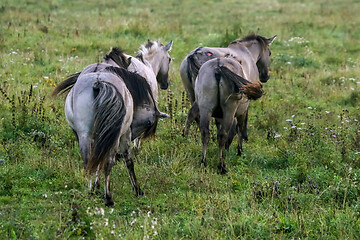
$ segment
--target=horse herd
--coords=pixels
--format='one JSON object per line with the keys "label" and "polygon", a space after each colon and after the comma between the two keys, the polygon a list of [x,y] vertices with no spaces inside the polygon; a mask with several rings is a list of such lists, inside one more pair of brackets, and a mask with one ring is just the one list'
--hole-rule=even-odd
{"label": "horse herd", "polygon": [[[149,41],[146,45],[141,45],[138,55],[134,57],[126,54],[118,48],[113,48],[104,58],[103,62],[89,65],[80,72],[74,74],[56,86],[52,95],[68,92],[65,102],[65,113],[67,121],[74,132],[78,141],[85,168],[89,174],[90,192],[99,187],[99,171],[104,170],[105,177],[104,190],[105,205],[110,206],[114,205],[110,190],[110,173],[117,160],[121,157],[128,170],[132,187],[136,195],[143,195],[136,178],[130,144],[133,139],[136,144],[142,139],[154,134],[159,119],[169,117],[166,113],[160,112],[158,106],[158,84],[161,89],[167,89],[169,85],[168,71],[171,60],[168,52],[172,49],[173,42],[164,45],[157,41],[153,42]],[[250,34],[242,39],[233,42],[226,48],[219,48],[201,47],[194,50],[187,55],[181,64],[180,71],[181,78],[192,106],[189,111],[183,135],[187,136],[189,127],[193,121],[197,122],[201,132],[203,146],[201,163],[206,168],[206,152],[210,136],[209,131],[210,120],[214,116],[217,128],[217,138],[220,152],[218,169],[221,174],[226,173],[224,157],[224,149],[228,149],[234,136],[238,134],[238,155],[242,150],[242,141],[247,139],[246,131],[249,101],[258,99],[263,94],[261,82],[266,82],[269,78],[268,68],[270,64],[270,46],[276,36],[268,39],[255,34]]]}

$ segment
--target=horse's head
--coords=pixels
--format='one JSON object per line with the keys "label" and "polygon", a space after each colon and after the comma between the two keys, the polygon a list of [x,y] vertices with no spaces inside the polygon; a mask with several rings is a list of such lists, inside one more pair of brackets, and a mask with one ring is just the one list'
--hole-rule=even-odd
{"label": "horse's head", "polygon": [[268,68],[270,67],[270,62],[271,64],[270,57],[271,53],[270,48],[271,43],[273,42],[276,37],[276,35],[273,37],[268,39],[260,37],[261,40],[258,40],[261,47],[260,54],[259,52],[259,57],[256,63],[259,73],[259,77],[260,81],[264,83],[268,81],[270,77]]}
{"label": "horse's head", "polygon": [[161,51],[158,51],[157,55],[156,56],[157,60],[159,63],[159,67],[160,67],[156,77],[157,79],[157,81],[160,86],[160,88],[164,90],[168,88],[170,81],[168,76],[170,61],[171,63],[171,58],[169,54],[169,52],[171,49],[173,42],[174,41],[169,41],[171,42],[164,46],[161,46]]}
{"label": "horse's head", "polygon": [[164,90],[168,88],[170,80],[169,79],[168,75],[170,62],[171,62],[171,56],[170,58],[169,51],[170,51],[172,47],[173,41],[171,41],[166,45],[165,46],[158,41],[152,42],[149,39],[147,45],[143,46],[141,50],[140,51],[145,60],[147,60],[151,65],[153,69],[157,79],[158,85],[159,83],[160,88]]}
{"label": "horse's head", "polygon": [[136,107],[135,111],[134,112],[132,124],[131,123],[132,139],[133,139],[137,138],[141,136],[146,137],[150,136],[154,134],[156,129],[160,114],[154,103],[148,103],[141,106]]}

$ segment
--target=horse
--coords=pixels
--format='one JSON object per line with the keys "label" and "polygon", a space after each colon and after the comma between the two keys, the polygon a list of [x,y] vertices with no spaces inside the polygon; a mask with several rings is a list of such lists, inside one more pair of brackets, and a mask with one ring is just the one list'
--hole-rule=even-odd
{"label": "horse", "polygon": [[[121,67],[138,74],[145,78],[151,89],[153,97],[157,105],[158,95],[158,83],[161,89],[167,89],[170,81],[168,77],[169,66],[171,59],[168,53],[172,47],[173,41],[171,41],[165,46],[159,41],[152,42],[148,40],[147,45],[142,45],[136,57],[126,54],[119,48],[111,48],[110,52],[104,56],[104,63],[116,67]],[[57,85],[53,92],[53,96],[69,91],[75,84],[81,72],[77,72],[69,77],[65,80]],[[166,113],[160,112],[159,118],[165,118],[169,117]],[[132,136],[133,136],[133,140],[142,136],[134,137],[137,135],[133,133]],[[139,140],[138,142],[134,145],[139,145]]]}
{"label": "horse", "polygon": [[133,137],[137,137],[141,135],[149,136],[155,133],[156,126],[160,115],[150,87],[146,80],[137,74],[127,71],[126,69],[117,67],[107,63],[100,63],[87,66],[76,78],[76,81],[67,96],[65,103],[65,114],[67,121],[74,132],[79,143],[80,150],[83,160],[84,167],[90,176],[96,172],[96,177],[94,186],[90,177],[89,178],[91,192],[99,186],[98,179],[98,172],[104,169],[105,181],[105,188],[104,197],[106,206],[112,206],[114,203],[110,190],[110,175],[112,167],[115,165],[117,157],[122,156],[129,173],[131,183],[136,195],[144,195],[137,181],[130,149],[130,142]]}
{"label": "horse", "polygon": [[164,90],[168,89],[170,82],[168,75],[169,67],[171,60],[171,58],[168,52],[172,50],[171,49],[174,41],[170,41],[165,47],[160,41],[151,42],[149,39],[146,45],[141,45],[138,53],[135,58],[130,55],[124,55],[132,59],[132,60],[128,68],[129,71],[134,72],[144,77],[148,82],[153,92],[153,95],[156,101],[158,100],[158,84],[160,89]]}
{"label": "horse", "polygon": [[[267,69],[263,71],[259,72],[259,67],[263,70],[260,59],[256,58],[252,61],[250,61],[253,54],[248,52],[265,41],[264,37],[254,34],[249,34],[240,40],[234,41],[226,48],[201,47],[194,50],[184,58],[181,64],[180,71],[181,78],[185,89],[187,93],[192,106],[188,113],[183,133],[183,137],[187,135],[191,124],[194,120],[199,124],[199,111],[198,107],[195,103],[195,93],[194,89],[196,80],[200,67],[206,62],[212,59],[216,58],[229,57],[248,65],[249,71],[248,70],[249,78],[253,79],[260,78],[260,81],[264,83],[268,81],[268,76]],[[247,124],[248,112],[246,109],[246,112],[240,120],[242,121],[241,126],[242,138],[240,143],[238,142],[237,151],[238,149],[238,155],[241,155],[242,149],[242,141],[248,139],[247,134]],[[237,123],[235,118],[234,124],[230,131],[229,138],[226,144],[226,149],[228,149],[233,139],[237,132],[236,127]],[[270,45],[276,37],[276,36],[265,40],[270,47]],[[252,69],[250,65],[255,66]],[[243,47],[249,48],[247,50]]]}
{"label": "horse", "polygon": [[224,149],[229,137],[229,133],[235,122],[238,135],[238,144],[242,150],[242,145],[244,124],[250,100],[255,100],[262,96],[262,87],[261,82],[265,82],[270,78],[268,68],[270,65],[270,58],[271,52],[269,48],[274,38],[268,39],[260,36],[253,35],[248,36],[236,43],[238,55],[212,59],[204,63],[200,68],[199,73],[195,82],[195,101],[193,105],[199,110],[200,120],[200,128],[202,137],[203,151],[203,156],[201,162],[206,168],[206,152],[209,139],[209,123],[212,116],[215,117],[217,124],[217,134],[219,150],[219,163],[218,168],[220,173],[223,174],[227,172],[224,160]]}
{"label": "horse", "polygon": [[[160,41],[151,42],[149,39],[146,45],[141,45],[137,55],[133,57],[130,55],[124,55],[130,59],[131,57],[131,62],[129,65],[128,70],[136,73],[144,77],[147,81],[151,88],[153,96],[157,104],[158,98],[158,84],[160,89],[164,90],[168,89],[170,81],[168,75],[169,67],[171,60],[171,58],[168,52],[172,50],[171,49],[174,41],[170,41],[165,47]],[[136,150],[140,148],[140,138],[134,138],[134,149]],[[167,118],[170,116],[168,114],[161,112],[160,115],[161,118]]]}

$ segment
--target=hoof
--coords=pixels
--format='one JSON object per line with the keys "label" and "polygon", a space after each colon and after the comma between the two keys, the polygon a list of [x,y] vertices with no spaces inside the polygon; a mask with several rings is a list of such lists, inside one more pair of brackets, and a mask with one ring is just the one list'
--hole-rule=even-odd
{"label": "hoof", "polygon": [[145,195],[144,194],[144,192],[140,189],[142,188],[138,187],[135,189],[135,195],[136,197],[141,196]]}
{"label": "hoof", "polygon": [[218,168],[219,173],[223,175],[227,173],[227,171],[225,167],[219,165]]}
{"label": "hoof", "polygon": [[105,200],[105,206],[110,207],[114,206],[114,202],[111,197],[107,197]]}

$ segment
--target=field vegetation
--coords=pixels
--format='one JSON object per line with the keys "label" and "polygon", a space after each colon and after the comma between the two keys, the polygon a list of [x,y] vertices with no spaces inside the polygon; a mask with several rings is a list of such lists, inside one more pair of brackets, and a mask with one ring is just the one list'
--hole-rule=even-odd
{"label": "field vegetation", "polygon": [[[360,239],[360,29],[360,2],[356,0],[309,0],[295,1],[283,0],[253,1],[219,0],[161,0],[143,1],[137,0],[79,1],[57,0],[46,1],[24,0],[1,0],[0,5],[0,239]],[[119,46],[132,55],[148,40],[161,39],[165,44],[174,39],[170,72],[171,84],[169,90],[160,91],[159,105],[161,110],[170,114],[171,118],[160,122],[155,137],[144,142],[135,156],[135,170],[145,195],[141,197],[134,197],[125,166],[119,162],[112,171],[112,185],[115,204],[113,208],[105,207],[101,193],[89,197],[87,179],[82,168],[82,161],[76,139],[66,121],[63,108],[65,96],[51,98],[53,87],[71,74],[82,70],[85,66],[100,61],[111,46]],[[223,46],[252,32],[268,37],[278,36],[271,47],[272,54],[271,78],[264,86],[265,96],[250,104],[248,129],[249,141],[244,144],[244,154],[238,158],[235,143],[231,146],[226,158],[228,173],[224,175],[217,174],[218,154],[214,124],[212,124],[212,140],[209,145],[207,173],[203,172],[200,165],[202,144],[199,131],[193,125],[187,138],[181,136],[189,105],[179,74],[180,63],[191,50],[200,46]]]}

